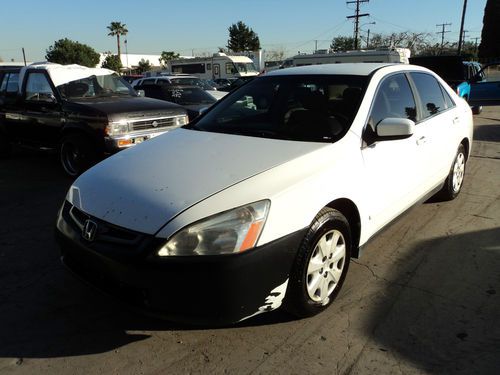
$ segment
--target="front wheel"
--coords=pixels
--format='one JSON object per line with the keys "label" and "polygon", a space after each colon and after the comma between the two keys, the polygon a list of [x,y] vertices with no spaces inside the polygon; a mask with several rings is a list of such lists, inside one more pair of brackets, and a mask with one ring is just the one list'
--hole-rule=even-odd
{"label": "front wheel", "polygon": [[97,153],[95,148],[92,143],[86,137],[79,134],[71,134],[63,138],[60,145],[60,158],[61,164],[66,174],[72,177],[76,177],[92,166],[95,162]]}
{"label": "front wheel", "polygon": [[300,317],[305,317],[315,315],[324,310],[329,306],[338,294],[346,276],[349,265],[351,249],[351,234],[348,221],[339,211],[329,208],[323,208],[313,221],[301,244],[292,269],[285,302],[285,309],[294,315]]}
{"label": "front wheel", "polygon": [[463,184],[465,174],[466,158],[465,148],[464,148],[463,144],[460,144],[455,158],[451,168],[449,174],[441,191],[440,190],[440,195],[443,200],[452,200],[456,198],[460,192]]}

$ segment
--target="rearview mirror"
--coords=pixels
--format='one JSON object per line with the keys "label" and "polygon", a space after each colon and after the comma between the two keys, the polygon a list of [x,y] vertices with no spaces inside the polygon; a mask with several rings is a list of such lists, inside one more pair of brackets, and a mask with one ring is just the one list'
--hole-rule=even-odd
{"label": "rearview mirror", "polygon": [[376,130],[377,135],[381,140],[388,139],[386,140],[395,139],[402,139],[410,137],[414,132],[415,122],[409,119],[401,118],[385,118],[377,125]]}

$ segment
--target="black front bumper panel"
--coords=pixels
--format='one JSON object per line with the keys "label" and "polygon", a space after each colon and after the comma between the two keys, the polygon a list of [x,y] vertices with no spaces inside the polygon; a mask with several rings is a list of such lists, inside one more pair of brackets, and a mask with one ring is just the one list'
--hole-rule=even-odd
{"label": "black front bumper panel", "polygon": [[[306,230],[299,231],[259,247],[240,254],[213,256],[173,257],[169,258],[156,256],[156,252],[163,243],[154,237],[132,232],[126,242],[111,240],[109,236],[103,236],[103,240],[98,236],[94,242],[89,242],[83,239],[80,228],[74,223],[74,216],[69,215],[70,204],[66,203],[61,210],[57,221],[56,236],[61,248],[61,261],[77,276],[101,290],[122,300],[141,310],[175,321],[202,324],[225,324],[234,323],[262,312],[269,311],[279,306],[284,296],[289,275],[297,250]],[[90,218],[100,226],[105,226],[108,234],[123,236],[126,229],[118,228],[94,218]]]}

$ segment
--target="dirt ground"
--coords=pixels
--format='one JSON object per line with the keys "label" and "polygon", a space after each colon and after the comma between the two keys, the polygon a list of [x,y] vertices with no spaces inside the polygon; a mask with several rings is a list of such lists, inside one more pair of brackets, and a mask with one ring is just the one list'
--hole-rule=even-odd
{"label": "dirt ground", "polygon": [[428,203],[416,207],[367,246],[361,259],[353,261],[344,287],[335,303],[324,313],[310,319],[296,320],[279,311],[257,317],[238,326],[217,329],[182,326],[137,315],[73,278],[60,264],[53,234],[56,213],[71,182],[59,169],[56,155],[19,149],[11,159],[0,161],[0,374],[92,374],[96,373],[141,374],[185,373],[372,374],[452,373],[457,374],[499,374],[500,368],[500,108],[485,108],[481,115],[475,116],[475,140],[462,193],[454,202]]}

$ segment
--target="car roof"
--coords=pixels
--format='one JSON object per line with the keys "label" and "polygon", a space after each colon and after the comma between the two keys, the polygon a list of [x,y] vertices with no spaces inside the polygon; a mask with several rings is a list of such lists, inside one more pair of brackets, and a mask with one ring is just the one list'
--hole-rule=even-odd
{"label": "car roof", "polygon": [[367,76],[379,69],[384,67],[391,66],[404,65],[402,64],[380,63],[340,63],[338,64],[331,64],[311,65],[298,67],[294,67],[271,71],[271,72],[264,74],[267,76],[296,75],[321,75],[325,74],[346,75],[356,75]]}

